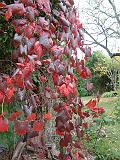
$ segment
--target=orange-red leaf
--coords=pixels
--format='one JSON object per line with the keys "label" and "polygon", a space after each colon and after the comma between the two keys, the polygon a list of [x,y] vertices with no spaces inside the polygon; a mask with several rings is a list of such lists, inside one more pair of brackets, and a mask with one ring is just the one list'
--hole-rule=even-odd
{"label": "orange-red leaf", "polygon": [[6,11],[5,16],[5,20],[7,21],[12,17],[12,13],[11,9],[8,9],[8,11]]}
{"label": "orange-red leaf", "polygon": [[7,88],[6,93],[6,95],[9,100],[13,97],[15,89],[14,91],[14,88]]}
{"label": "orange-red leaf", "polygon": [[43,130],[44,125],[43,122],[37,121],[36,120],[33,124],[33,131],[39,132],[39,131]]}
{"label": "orange-red leaf", "polygon": [[34,46],[34,51],[36,54],[37,55],[38,55],[40,59],[44,54],[44,52],[43,52],[41,44],[40,45],[39,41],[37,41]]}
{"label": "orange-red leaf", "polygon": [[51,120],[52,116],[53,115],[49,112],[45,114],[44,113],[43,118],[46,120]]}
{"label": "orange-red leaf", "polygon": [[60,136],[64,136],[64,132],[60,132],[59,130],[56,130],[56,134]]}
{"label": "orange-red leaf", "polygon": [[23,113],[19,112],[13,112],[9,118],[8,119],[9,121],[13,121],[17,118]]}
{"label": "orange-red leaf", "polygon": [[6,5],[4,2],[0,2],[0,8],[4,8]]}
{"label": "orange-red leaf", "polygon": [[33,114],[27,116],[27,120],[30,121],[34,121],[37,117],[35,113],[31,113]]}
{"label": "orange-red leaf", "polygon": [[96,105],[96,100],[92,100],[92,98],[86,105],[91,111]]}
{"label": "orange-red leaf", "polygon": [[13,78],[7,77],[6,81],[7,85],[8,86],[12,86],[14,81],[13,82]]}
{"label": "orange-red leaf", "polygon": [[2,120],[4,119],[0,118],[0,132],[7,132],[9,127],[8,124],[7,120]]}

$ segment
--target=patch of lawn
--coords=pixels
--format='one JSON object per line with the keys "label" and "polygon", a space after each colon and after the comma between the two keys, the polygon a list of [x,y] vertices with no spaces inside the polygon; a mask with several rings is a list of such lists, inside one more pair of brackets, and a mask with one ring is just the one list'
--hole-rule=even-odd
{"label": "patch of lawn", "polygon": [[[105,112],[103,116],[103,124],[101,129],[100,132],[99,130],[100,134],[94,132],[96,128],[96,127],[100,128],[99,124],[90,130],[91,140],[88,142],[85,141],[84,144],[87,149],[90,153],[95,155],[96,156],[96,160],[120,160],[120,124],[118,120],[117,122],[117,118],[120,118],[120,113],[116,118],[116,111],[117,113],[116,107],[120,108],[120,99],[115,97],[111,97],[113,98],[101,98],[100,103],[99,102],[98,106],[104,106]],[[84,97],[83,100],[84,104],[85,104],[92,98],[90,97]],[[104,133],[102,136],[102,132],[104,131]]]}
{"label": "patch of lawn", "polygon": [[[14,148],[16,143],[19,138],[19,136],[14,133],[14,127],[12,123],[11,122],[7,122],[9,123],[9,128],[8,132],[0,133],[0,146],[3,146],[7,151],[8,149],[8,151],[13,149]],[[8,118],[11,114],[11,113],[16,111],[17,109],[19,112],[19,108],[17,102],[16,104],[4,105],[4,109],[3,107],[4,112],[6,112],[6,113],[5,117]],[[0,109],[0,113],[1,115],[1,111]]]}

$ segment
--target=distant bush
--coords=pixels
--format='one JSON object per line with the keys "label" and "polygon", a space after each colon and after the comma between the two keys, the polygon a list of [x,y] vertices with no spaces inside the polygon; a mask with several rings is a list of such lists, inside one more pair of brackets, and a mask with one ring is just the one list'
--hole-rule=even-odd
{"label": "distant bush", "polygon": [[116,91],[109,91],[111,92],[107,92],[103,93],[101,97],[104,98],[110,97],[114,97],[118,95],[118,92]]}

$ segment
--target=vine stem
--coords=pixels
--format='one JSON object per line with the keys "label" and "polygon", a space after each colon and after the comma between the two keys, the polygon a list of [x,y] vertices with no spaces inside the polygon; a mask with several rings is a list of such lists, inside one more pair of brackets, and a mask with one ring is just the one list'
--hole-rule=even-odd
{"label": "vine stem", "polygon": [[2,113],[1,113],[3,116],[4,109],[4,105],[5,95],[3,98],[2,106],[1,104],[2,109]]}

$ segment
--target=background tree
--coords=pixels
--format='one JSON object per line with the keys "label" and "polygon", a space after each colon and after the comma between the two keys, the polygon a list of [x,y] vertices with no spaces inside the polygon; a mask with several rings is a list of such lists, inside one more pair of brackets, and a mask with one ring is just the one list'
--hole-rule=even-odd
{"label": "background tree", "polygon": [[[96,93],[99,89],[100,93],[103,93],[108,91],[113,90],[114,82],[114,80],[112,84],[112,81],[113,75],[110,76],[110,73],[114,73],[110,70],[109,66],[112,62],[111,58],[108,58],[110,57],[104,55],[101,51],[94,51],[91,56],[85,63],[86,66],[89,67],[92,73],[92,77],[86,80],[82,79],[78,77],[78,91],[81,97],[82,96],[86,96],[91,95],[95,93]],[[89,83],[93,83],[91,84],[90,85],[94,84],[93,85],[93,90],[88,91],[90,90],[88,89],[87,91],[87,86]],[[114,72],[115,76],[116,75],[115,73],[117,72]]]}
{"label": "background tree", "polygon": [[115,52],[115,50],[112,49],[116,47],[114,46],[113,45],[113,44],[115,40],[117,45],[119,43],[120,35],[120,29],[119,31],[120,23],[120,14],[119,1],[115,0],[88,0],[90,1],[86,1],[86,5],[83,9],[83,13],[85,17],[84,20],[85,26],[84,31],[89,38],[89,41],[85,43],[91,45],[97,45],[101,47],[112,57],[118,55],[119,57],[120,53],[117,50],[119,47],[119,45]]}
{"label": "background tree", "polygon": [[93,52],[91,57],[90,57],[86,63],[86,67],[87,66],[91,69],[92,73],[92,75],[91,82],[92,82],[94,86],[94,90],[97,92],[99,89],[100,93],[104,93],[104,92],[112,90],[111,81],[110,77],[107,75],[108,71],[107,63],[108,57],[105,56],[105,54],[104,56],[102,52],[98,51],[94,52]]}

